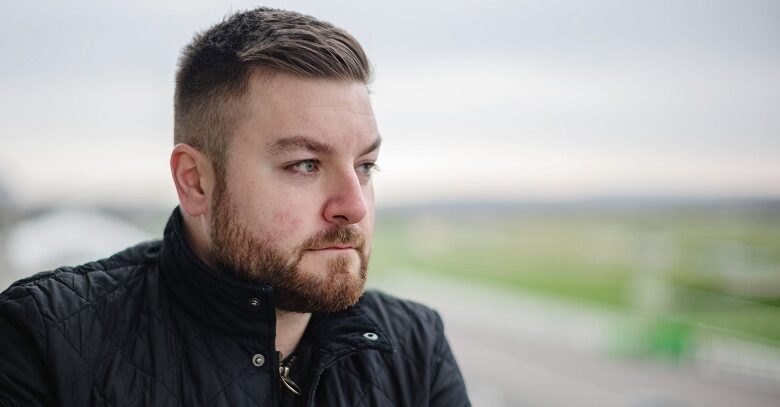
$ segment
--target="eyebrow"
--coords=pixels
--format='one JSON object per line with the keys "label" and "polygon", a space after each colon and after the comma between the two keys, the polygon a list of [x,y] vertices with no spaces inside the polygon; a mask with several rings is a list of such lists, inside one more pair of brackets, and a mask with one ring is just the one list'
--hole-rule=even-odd
{"label": "eyebrow", "polygon": [[376,140],[369,146],[361,152],[360,156],[368,154],[376,150],[380,147],[382,141],[381,136],[377,136]]}
{"label": "eyebrow", "polygon": [[[326,154],[334,154],[335,148],[331,145],[318,141],[306,136],[293,136],[280,139],[274,142],[270,146],[270,154],[275,156],[296,150],[306,150],[313,153]],[[373,143],[360,153],[361,156],[374,151],[381,145],[381,137],[378,137]]]}
{"label": "eyebrow", "polygon": [[331,154],[336,150],[332,146],[315,140],[305,136],[294,136],[280,139],[271,144],[270,149],[271,155],[279,155],[289,151],[303,149],[314,153]]}

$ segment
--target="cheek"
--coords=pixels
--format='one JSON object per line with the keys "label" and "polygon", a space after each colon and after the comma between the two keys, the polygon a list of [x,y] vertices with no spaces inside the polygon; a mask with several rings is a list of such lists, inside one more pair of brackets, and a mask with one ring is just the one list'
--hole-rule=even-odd
{"label": "cheek", "polygon": [[370,211],[364,219],[360,223],[360,228],[363,234],[366,239],[366,242],[369,246],[371,243],[373,238],[374,226],[374,216],[373,211]]}
{"label": "cheek", "polygon": [[271,227],[277,237],[293,236],[301,230],[304,221],[296,213],[296,208],[289,208],[284,210],[276,212],[272,217],[272,223]]}

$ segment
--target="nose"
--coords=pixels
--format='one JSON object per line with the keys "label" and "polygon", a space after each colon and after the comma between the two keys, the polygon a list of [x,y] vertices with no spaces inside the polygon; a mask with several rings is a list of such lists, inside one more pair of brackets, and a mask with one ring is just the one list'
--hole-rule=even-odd
{"label": "nose", "polygon": [[358,223],[366,216],[368,210],[363,187],[360,182],[356,173],[353,171],[349,174],[340,175],[330,186],[329,198],[326,203],[323,215],[328,222],[344,225]]}

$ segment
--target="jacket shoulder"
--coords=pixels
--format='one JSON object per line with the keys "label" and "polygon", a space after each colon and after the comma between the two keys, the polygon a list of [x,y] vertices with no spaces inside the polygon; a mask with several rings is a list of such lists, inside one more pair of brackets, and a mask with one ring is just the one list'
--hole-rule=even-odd
{"label": "jacket shoulder", "polygon": [[156,261],[162,243],[158,240],[141,243],[119,252],[109,257],[73,267],[61,267],[51,271],[45,271],[15,282],[0,294],[0,313],[10,318],[22,321],[27,318],[36,319],[44,318],[52,322],[58,322],[78,312],[93,302],[106,297],[120,288],[125,288],[141,273],[133,273]]}
{"label": "jacket shoulder", "polygon": [[94,361],[106,359],[107,355],[115,354],[119,345],[116,339],[133,337],[124,332],[120,336],[116,331],[127,325],[112,323],[123,318],[122,311],[137,311],[138,297],[145,289],[144,271],[152,270],[160,249],[160,242],[146,242],[126,249],[110,257],[74,267],[62,267],[17,281],[0,294],[0,372],[3,384],[0,388],[0,405],[58,405],[57,390],[65,382],[72,383],[74,377],[85,378]]}
{"label": "jacket shoulder", "polygon": [[386,329],[395,351],[392,358],[386,360],[394,360],[393,368],[402,373],[401,377],[414,378],[411,383],[400,381],[398,393],[411,395],[410,399],[394,404],[399,405],[463,406],[470,406],[462,375],[453,355],[446,337],[442,320],[437,311],[417,302],[402,299],[379,291],[369,290],[364,294],[359,305],[378,325],[382,329]]}

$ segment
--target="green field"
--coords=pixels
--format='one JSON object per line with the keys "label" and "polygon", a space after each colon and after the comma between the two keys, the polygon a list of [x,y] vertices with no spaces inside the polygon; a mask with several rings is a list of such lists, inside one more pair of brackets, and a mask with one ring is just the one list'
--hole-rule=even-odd
{"label": "green field", "polygon": [[716,207],[688,208],[577,209],[541,211],[500,208],[427,209],[379,213],[372,262],[372,278],[391,278],[390,273],[407,269],[469,280],[487,287],[500,286],[515,289],[519,295],[529,292],[650,316],[665,330],[688,332],[690,327],[707,326],[775,344],[780,342],[780,210],[774,207]]}

